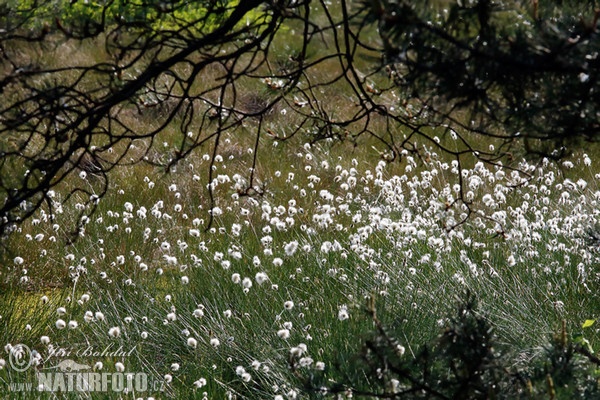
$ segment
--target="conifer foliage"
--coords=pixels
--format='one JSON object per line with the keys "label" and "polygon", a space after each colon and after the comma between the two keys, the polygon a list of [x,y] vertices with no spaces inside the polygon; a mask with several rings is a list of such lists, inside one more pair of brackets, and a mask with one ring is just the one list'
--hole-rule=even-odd
{"label": "conifer foliage", "polygon": [[475,296],[468,293],[458,302],[456,314],[450,317],[437,339],[409,354],[399,339],[402,335],[401,327],[389,331],[383,322],[379,320],[372,304],[367,308],[376,329],[364,339],[362,348],[349,365],[339,364],[335,367],[345,379],[332,383],[324,374],[300,375],[307,390],[324,398],[342,395],[376,399],[514,399],[518,398],[581,399],[599,398],[600,392],[596,372],[600,361],[582,341],[572,340],[564,327],[551,339],[543,350],[526,361],[519,360],[520,354],[513,349],[499,342],[494,333],[493,324],[479,310]]}

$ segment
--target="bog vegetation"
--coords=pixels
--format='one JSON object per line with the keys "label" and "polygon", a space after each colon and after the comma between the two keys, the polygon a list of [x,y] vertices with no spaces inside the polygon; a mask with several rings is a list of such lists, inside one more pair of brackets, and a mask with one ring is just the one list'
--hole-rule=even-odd
{"label": "bog vegetation", "polygon": [[[0,121],[4,213],[0,278],[0,382],[10,398],[230,398],[271,399],[322,398],[598,398],[598,291],[600,171],[593,146],[572,150],[561,136],[559,152],[547,151],[544,134],[506,135],[499,130],[506,115],[494,114],[485,135],[478,129],[489,114],[478,98],[438,97],[405,99],[397,77],[416,66],[414,49],[407,49],[408,63],[383,64],[372,59],[389,45],[366,22],[351,39],[337,37],[335,27],[372,8],[344,2],[269,4],[267,13],[250,1],[245,18],[229,23],[242,7],[234,2],[211,2],[192,11],[185,1],[165,15],[168,2],[78,2],[67,8],[63,2],[4,2],[3,6],[28,18],[0,34],[11,35],[24,46],[3,48],[3,89],[12,95]],[[38,386],[37,372],[53,369],[66,358],[100,372],[147,373],[154,384],[145,392],[69,392]],[[201,42],[224,25],[237,32],[225,42]],[[460,6],[466,26],[477,14],[479,1]],[[535,123],[543,123],[541,108],[533,102],[519,111],[535,114]],[[198,40],[199,51],[174,59],[183,47]],[[507,104],[501,86],[489,87],[496,103]],[[145,76],[159,63],[171,63],[172,69]],[[32,365],[23,372],[12,367],[25,357]],[[443,10],[447,2],[435,2],[442,18],[455,23]],[[34,383],[33,392],[19,390],[15,383]],[[44,36],[42,41],[22,39],[23,32]],[[525,7],[520,15],[535,20],[534,10]],[[61,88],[60,96],[47,97],[47,90]],[[73,64],[79,67],[65,75],[55,75]],[[539,157],[523,157],[534,145]],[[274,15],[290,17],[280,26]],[[301,47],[292,40],[302,31]],[[475,127],[464,123],[477,114]],[[17,73],[13,66],[32,65]],[[339,20],[332,9],[350,18]],[[558,127],[563,119],[551,114]],[[403,35],[391,32],[389,41]]]}

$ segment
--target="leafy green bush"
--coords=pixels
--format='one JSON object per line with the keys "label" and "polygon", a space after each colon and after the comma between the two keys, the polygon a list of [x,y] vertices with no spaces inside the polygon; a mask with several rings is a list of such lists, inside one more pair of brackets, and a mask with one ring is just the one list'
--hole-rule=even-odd
{"label": "leafy green bush", "polygon": [[91,34],[102,30],[105,26],[109,26],[117,22],[123,25],[128,25],[133,28],[158,32],[172,30],[185,30],[195,34],[207,33],[233,9],[238,2],[222,0],[216,1],[196,1],[192,2],[179,0],[170,1],[148,0],[76,1],[55,0],[44,2],[36,0],[28,0],[14,2],[6,5],[6,18],[2,21],[3,25],[18,24],[30,29],[49,29],[55,27],[65,30]]}

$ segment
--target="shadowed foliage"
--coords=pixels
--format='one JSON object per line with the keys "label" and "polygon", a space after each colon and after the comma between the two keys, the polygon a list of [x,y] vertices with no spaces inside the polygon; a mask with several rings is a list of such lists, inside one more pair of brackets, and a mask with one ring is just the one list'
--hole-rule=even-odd
{"label": "shadowed foliage", "polygon": [[[324,373],[306,375],[296,371],[307,390],[322,398],[343,395],[374,399],[492,399],[547,398],[553,399],[596,398],[600,396],[598,383],[595,372],[600,364],[600,360],[580,341],[569,339],[564,324],[561,331],[551,339],[542,353],[526,362],[519,361],[517,352],[501,344],[494,333],[492,323],[478,310],[476,298],[468,293],[459,303],[456,314],[448,319],[446,326],[436,340],[409,354],[397,338],[402,336],[401,328],[394,331],[388,329],[377,316],[373,303],[367,308],[376,328],[364,341],[364,345],[349,367],[340,365],[336,366],[344,378],[337,382],[328,381]],[[292,359],[290,363],[292,369],[297,370],[297,360]]]}

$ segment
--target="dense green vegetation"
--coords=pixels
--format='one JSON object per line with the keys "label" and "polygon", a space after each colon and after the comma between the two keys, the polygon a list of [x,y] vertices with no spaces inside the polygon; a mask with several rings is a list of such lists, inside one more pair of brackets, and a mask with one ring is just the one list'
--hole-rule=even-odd
{"label": "dense green vegetation", "polygon": [[[0,390],[9,398],[249,398],[253,399],[336,398],[598,398],[598,387],[598,271],[600,171],[593,147],[561,150],[563,159],[521,157],[532,148],[498,127],[510,127],[499,119],[485,125],[495,133],[467,129],[470,116],[486,110],[457,104],[453,84],[481,79],[489,68],[441,82],[452,87],[446,98],[417,95],[419,90],[436,90],[431,77],[442,70],[404,76],[414,80],[414,97],[402,91],[407,83],[395,80],[407,65],[373,62],[373,57],[390,55],[382,19],[366,19],[357,36],[339,37],[336,30],[379,4],[387,13],[397,6],[384,3],[260,3],[159,1],[117,1],[107,2],[2,2],[4,55],[0,78],[9,104],[0,112],[1,188],[6,203],[16,202],[3,224],[0,278]],[[148,391],[102,390],[90,393],[64,390],[38,375],[57,371],[65,359],[81,364],[86,372],[148,374]],[[449,23],[471,47],[481,26],[475,2],[436,2],[429,10],[405,1],[403,17],[415,17],[405,29],[423,29],[420,19]],[[536,11],[523,4],[518,13],[527,22],[556,10],[546,5]],[[504,105],[496,76],[488,97]],[[495,9],[493,24],[504,24],[511,12]],[[409,32],[391,31],[388,38],[398,45]],[[426,41],[440,39],[423,35],[418,48],[433,50]],[[41,188],[41,196],[20,197],[20,193]],[[8,39],[16,33],[41,39]],[[62,96],[50,96],[57,87]]]}
{"label": "dense green vegetation", "polygon": [[[145,371],[166,384],[169,395],[220,398],[228,393],[253,398],[307,396],[304,378],[325,373],[323,380],[349,386],[356,371],[351,362],[359,353],[373,326],[365,298],[374,297],[381,324],[405,349],[403,363],[409,361],[448,326],[455,305],[466,289],[478,297],[480,314],[493,330],[498,349],[515,371],[544,368],[546,347],[564,323],[568,342],[582,334],[594,349],[599,345],[595,327],[582,329],[584,321],[597,318],[598,303],[595,243],[589,243],[588,229],[595,225],[597,189],[591,160],[586,155],[560,166],[549,163],[539,167],[522,165],[533,172],[530,180],[479,164],[465,173],[478,211],[467,222],[448,231],[461,216],[446,204],[453,203],[458,168],[431,153],[432,162],[420,165],[408,156],[406,163],[386,164],[373,149],[361,148],[349,157],[337,158],[349,150],[343,144],[328,148],[264,142],[272,156],[260,165],[274,174],[265,177],[263,197],[246,197],[236,194],[243,183],[240,173],[251,163],[251,148],[238,148],[232,135],[216,166],[214,224],[208,231],[202,230],[208,200],[197,196],[204,184],[197,172],[210,161],[208,154],[195,157],[168,176],[143,166],[133,167],[134,181],[124,170],[74,243],[65,245],[73,219],[84,204],[73,200],[53,219],[43,212],[21,226],[6,242],[9,251],[3,276],[3,342],[12,344],[25,343],[47,359],[51,345],[70,348],[119,346],[136,350],[128,357],[73,357],[88,366],[101,362],[105,371],[114,372],[119,361],[131,372]],[[36,382],[34,373],[18,374],[5,367],[3,382]],[[547,387],[539,383],[533,386],[537,393],[547,394]],[[71,329],[63,328],[59,320],[78,323]],[[58,358],[49,357],[41,367],[57,364]],[[57,209],[62,194],[54,193]],[[371,377],[367,387],[379,387]],[[83,178],[93,187],[94,176]],[[291,370],[290,362],[302,364]],[[51,343],[39,341],[45,335]]]}
{"label": "dense green vegetation", "polygon": [[87,1],[74,1],[54,0],[41,2],[36,0],[18,1],[7,1],[2,4],[5,11],[2,18],[7,19],[4,23],[10,28],[19,23],[23,23],[25,27],[33,30],[46,29],[81,29],[88,30],[88,34],[92,34],[96,30],[103,29],[105,25],[124,23],[134,27],[152,27],[155,33],[176,29],[202,19],[206,14],[211,14],[211,21],[194,29],[196,34],[205,34],[209,32],[211,27],[215,27],[218,22],[223,20],[237,3],[228,1],[199,1],[191,2],[147,0]]}

